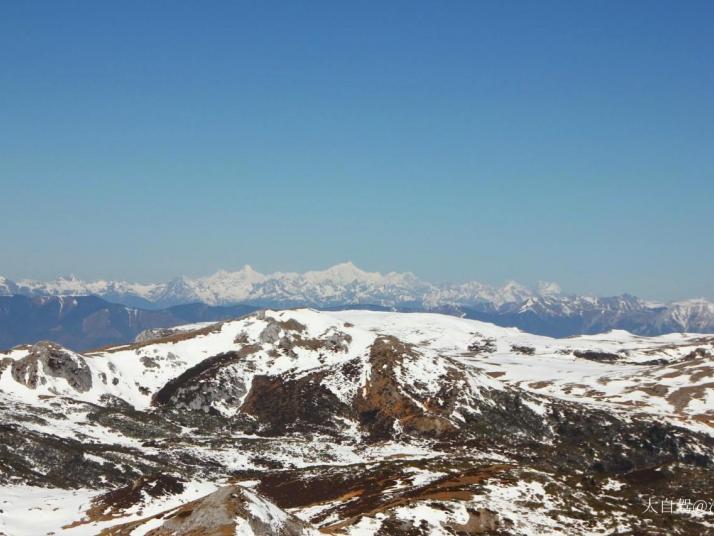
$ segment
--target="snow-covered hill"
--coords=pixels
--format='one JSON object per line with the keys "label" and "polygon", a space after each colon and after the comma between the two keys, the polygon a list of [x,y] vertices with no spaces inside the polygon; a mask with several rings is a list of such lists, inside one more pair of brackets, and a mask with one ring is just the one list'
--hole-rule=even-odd
{"label": "snow-covered hill", "polygon": [[286,534],[417,534],[603,534],[644,532],[648,534],[703,534],[714,527],[714,514],[703,511],[664,516],[644,511],[649,501],[705,497],[714,487],[714,336],[680,334],[646,338],[621,331],[558,340],[477,321],[438,314],[299,310],[263,310],[232,321],[147,333],[140,342],[81,355],[48,342],[18,347],[0,356],[0,534],[38,534],[28,515],[47,516],[42,529],[60,534],[212,534],[273,534],[265,526],[283,527]]}

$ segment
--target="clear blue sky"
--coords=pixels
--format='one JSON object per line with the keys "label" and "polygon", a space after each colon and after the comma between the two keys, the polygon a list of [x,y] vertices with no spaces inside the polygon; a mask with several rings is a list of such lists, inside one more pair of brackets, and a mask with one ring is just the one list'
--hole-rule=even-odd
{"label": "clear blue sky", "polygon": [[1,2],[0,7],[0,274],[13,278],[48,278],[71,272],[80,276],[159,280],[179,274],[200,275],[249,263],[261,271],[318,269],[348,259],[368,270],[409,270],[426,279],[441,281],[477,279],[485,282],[555,280],[568,291],[613,294],[627,291],[651,298],[714,297],[714,2],[663,2],[473,2],[158,2]]}

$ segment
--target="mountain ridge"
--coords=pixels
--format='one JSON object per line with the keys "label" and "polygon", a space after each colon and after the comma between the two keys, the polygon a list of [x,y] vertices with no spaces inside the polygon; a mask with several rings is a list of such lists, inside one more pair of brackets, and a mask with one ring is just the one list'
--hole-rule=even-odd
{"label": "mountain ridge", "polygon": [[[623,329],[642,335],[655,335],[674,332],[714,332],[714,303],[701,298],[662,303],[645,300],[628,294],[606,297],[564,294],[556,283],[541,282],[532,288],[510,280],[500,287],[473,281],[457,284],[436,284],[423,281],[410,272],[381,274],[362,270],[349,261],[326,269],[302,273],[284,272],[261,274],[248,265],[235,272],[221,270],[209,276],[197,278],[178,277],[164,283],[145,284],[122,281],[83,281],[71,275],[47,282],[26,280],[14,281],[0,277],[0,295],[49,296],[98,296],[108,301],[146,310],[160,310],[183,304],[200,303],[216,307],[240,304],[255,307],[313,307],[321,309],[352,307],[390,309],[404,311],[437,311],[558,337]],[[183,318],[190,323],[198,318]]]}
{"label": "mountain ridge", "polygon": [[150,310],[129,307],[125,305],[108,302],[98,296],[48,296],[32,297],[15,295],[10,297],[0,296],[0,349],[13,347],[22,344],[31,344],[41,340],[53,340],[73,350],[81,351],[104,346],[131,342],[144,331],[171,328],[184,324],[219,321],[238,317],[256,310],[255,306],[243,305],[216,307],[198,303],[177,305],[169,308]]}
{"label": "mountain ridge", "polygon": [[366,299],[378,305],[397,306],[415,302],[430,306],[447,303],[472,304],[481,302],[506,303],[537,295],[548,295],[561,292],[555,283],[540,282],[537,288],[531,288],[511,280],[499,287],[474,281],[457,284],[435,284],[421,280],[411,272],[366,272],[348,261],[322,270],[313,270],[302,273],[292,272],[259,273],[249,265],[233,272],[220,270],[209,276],[194,278],[180,276],[163,283],[138,283],[108,280],[84,281],[73,275],[59,277],[48,282],[25,279],[16,281],[0,276],[0,295],[87,295],[110,296],[127,295],[162,307],[191,302],[201,302],[210,305],[228,305],[254,301],[303,302],[307,305],[332,305],[348,303],[362,303]]}

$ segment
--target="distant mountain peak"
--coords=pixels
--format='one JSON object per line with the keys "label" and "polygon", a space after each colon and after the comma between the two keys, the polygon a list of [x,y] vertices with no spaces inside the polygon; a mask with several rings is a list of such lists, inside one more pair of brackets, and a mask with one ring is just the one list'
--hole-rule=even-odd
{"label": "distant mountain peak", "polygon": [[318,282],[321,281],[334,281],[342,283],[350,283],[356,281],[377,281],[381,280],[383,276],[377,272],[366,272],[354,265],[350,260],[346,262],[340,263],[321,271],[309,271],[304,274],[306,280]]}
{"label": "distant mountain peak", "polygon": [[246,264],[238,271],[248,274],[257,274],[262,275],[254,269],[251,265],[247,264]]}
{"label": "distant mountain peak", "polygon": [[235,271],[221,269],[209,276],[194,278],[181,276],[164,283],[140,284],[121,281],[83,281],[71,275],[47,282],[27,281],[14,282],[0,277],[0,295],[55,296],[100,296],[112,302],[152,309],[190,303],[201,303],[214,306],[241,304],[276,307],[308,306],[318,308],[331,308],[351,305],[383,307],[393,309],[444,311],[460,315],[469,315],[498,324],[517,326],[540,333],[561,336],[620,328],[643,334],[652,334],[685,331],[705,332],[714,331],[714,304],[702,299],[686,300],[668,304],[646,301],[629,294],[602,298],[590,296],[564,294],[555,282],[539,282],[533,288],[511,280],[499,286],[472,281],[456,284],[436,284],[421,280],[411,272],[372,272],[364,270],[348,260],[327,268],[313,271],[263,274],[247,264]]}
{"label": "distant mountain peak", "polygon": [[234,271],[228,271],[224,269],[220,269],[210,276],[199,278],[200,281],[235,280],[243,280],[253,282],[259,282],[265,280],[266,276],[254,269],[249,265],[247,264],[238,270]]}
{"label": "distant mountain peak", "polygon": [[545,296],[556,295],[561,294],[562,291],[560,286],[556,282],[540,281],[537,284],[537,290],[539,294]]}

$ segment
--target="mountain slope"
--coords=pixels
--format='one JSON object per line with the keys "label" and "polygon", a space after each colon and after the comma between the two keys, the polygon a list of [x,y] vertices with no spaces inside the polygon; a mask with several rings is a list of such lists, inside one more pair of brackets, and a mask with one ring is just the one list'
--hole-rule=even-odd
{"label": "mountain slope", "polygon": [[510,327],[515,327],[534,333],[556,337],[567,337],[575,335],[603,333],[614,329],[625,330],[635,334],[653,336],[670,333],[714,333],[714,305],[704,300],[694,300],[669,304],[652,304],[628,294],[620,296],[600,298],[580,296],[550,296],[530,297],[522,302],[507,303],[497,308],[491,307],[451,306],[441,307],[436,310]]}
{"label": "mountain slope", "polygon": [[[648,500],[659,502],[676,497],[705,497],[714,486],[714,336],[679,335],[649,338],[621,332],[559,340],[445,315],[341,311],[328,313],[304,310],[257,312],[237,320],[210,325],[185,326],[161,337],[81,355],[48,342],[0,354],[0,497],[13,497],[19,508],[40,508],[63,520],[52,527],[58,534],[129,534],[135,527],[174,535],[204,507],[223,513],[201,531],[236,530],[235,502],[244,500],[242,487],[270,502],[308,524],[332,534],[430,535],[435,534],[593,534],[631,533],[697,535],[711,529],[714,514],[678,512],[674,515],[644,512]],[[31,534],[17,517],[0,515],[0,530],[14,535]],[[51,486],[49,508],[37,490],[39,485]],[[242,486],[202,502],[208,493],[238,484]]]}

